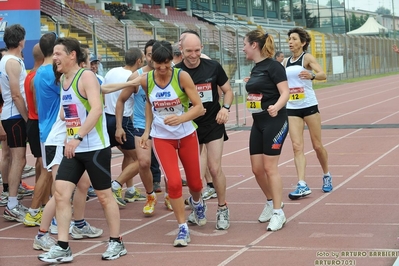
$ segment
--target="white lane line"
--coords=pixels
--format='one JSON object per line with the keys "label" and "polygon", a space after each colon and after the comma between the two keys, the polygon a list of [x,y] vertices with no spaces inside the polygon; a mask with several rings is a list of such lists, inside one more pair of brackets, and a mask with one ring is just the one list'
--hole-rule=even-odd
{"label": "white lane line", "polygon": [[[399,147],[399,145],[396,145],[373,161],[371,162],[348,178],[344,181],[335,187],[334,190],[335,191],[339,189],[347,183],[349,182],[363,172],[375,164],[380,160],[392,152]],[[234,254],[226,259],[217,266],[222,266],[226,265],[242,254],[247,251],[253,246],[257,244],[261,241],[268,237],[273,232],[267,232],[256,239],[245,247],[238,251]],[[326,193],[293,215],[287,219],[287,223],[291,221],[311,208],[318,203],[323,200],[331,194],[332,193]]]}

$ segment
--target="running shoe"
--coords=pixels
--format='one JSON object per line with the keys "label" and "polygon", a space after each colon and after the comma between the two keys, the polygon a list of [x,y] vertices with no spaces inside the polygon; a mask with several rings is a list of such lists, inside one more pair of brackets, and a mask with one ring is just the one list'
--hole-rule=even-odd
{"label": "running shoe", "polygon": [[173,211],[173,208],[170,202],[170,200],[169,195],[167,195],[164,200],[164,203],[166,207],[169,211]]}
{"label": "running shoe", "polygon": [[23,222],[27,211],[27,208],[25,207],[20,203],[18,203],[14,208],[10,209],[6,205],[3,216],[6,220],[12,221]]}
{"label": "running shoe", "polygon": [[34,167],[29,165],[25,165],[23,169],[23,172],[27,172],[31,171]]}
{"label": "running shoe", "polygon": [[124,199],[123,201],[122,194],[122,188],[119,188],[115,190],[116,189],[111,188],[113,196],[118,205],[124,207],[126,206],[126,203]]}
{"label": "running shoe", "polygon": [[35,236],[33,244],[33,249],[38,250],[48,251],[52,248],[51,247],[57,244],[57,241],[52,237],[51,237],[49,233],[47,233],[45,234],[39,238],[38,235]]}
{"label": "running shoe", "polygon": [[162,188],[161,187],[160,182],[153,182],[153,191],[156,193],[160,193],[162,192]]}
{"label": "running shoe", "polygon": [[155,206],[157,202],[156,194],[154,192],[153,194],[147,195],[147,201],[143,209],[143,212],[145,216],[151,216],[153,215],[155,210]]}
{"label": "running shoe", "polygon": [[181,179],[182,181],[182,186],[187,186],[187,181],[183,179]]}
{"label": "running shoe", "polygon": [[267,227],[267,231],[275,231],[279,230],[283,227],[286,222],[286,218],[284,214],[285,213],[278,214],[276,213],[275,212],[270,220],[269,224]]}
{"label": "running shoe", "polygon": [[110,240],[108,243],[108,245],[107,249],[102,255],[102,259],[105,260],[114,260],[119,258],[119,257],[127,254],[127,250],[126,250],[124,245],[122,241],[119,243],[120,242]]}
{"label": "running shoe", "polygon": [[61,248],[58,244],[56,244],[51,247],[49,251],[38,256],[38,259],[44,262],[51,263],[57,263],[72,262],[73,258],[72,253],[70,247],[66,249]]}
{"label": "running shoe", "polygon": [[208,200],[212,198],[217,198],[216,190],[213,188],[208,186],[203,190],[202,199],[204,200]]}
{"label": "running shoe", "polygon": [[23,180],[19,186],[18,191],[18,198],[20,199],[26,196],[30,196],[32,195],[34,191],[34,187],[27,185]]}
{"label": "running shoe", "polygon": [[289,193],[289,198],[293,200],[300,199],[298,198],[304,197],[311,194],[312,192],[307,185],[303,186],[302,186],[298,183],[295,191]]}
{"label": "running shoe", "polygon": [[[54,235],[57,235],[58,233],[58,228],[57,223],[55,217],[53,217],[50,225],[49,232]],[[74,225],[74,221],[71,221],[70,224],[69,232],[71,235],[72,228]]]}
{"label": "running shoe", "polygon": [[216,216],[216,229],[219,230],[226,230],[228,229],[230,225],[229,218],[229,210],[227,207],[222,209],[220,208],[218,208]]}
{"label": "running shoe", "polygon": [[178,234],[175,240],[174,241],[174,247],[186,247],[191,240],[189,231],[187,227],[185,226],[181,226],[180,225]]}
{"label": "running shoe", "polygon": [[328,193],[332,191],[333,190],[332,181],[332,177],[329,173],[328,175],[324,175],[323,178],[323,182],[322,191],[326,193]]}
{"label": "running shoe", "polygon": [[32,216],[30,212],[28,211],[25,216],[23,222],[25,226],[40,226],[40,222],[41,224],[43,210],[41,209],[35,214],[37,215]]}
{"label": "running shoe", "polygon": [[95,194],[95,190],[91,185],[88,190],[87,195],[90,197],[97,197],[96,192]]}
{"label": "running shoe", "polygon": [[[258,219],[258,220],[260,223],[264,223],[270,221],[271,218],[273,214],[273,206],[271,206],[267,201],[262,212]],[[281,208],[284,208],[284,204],[285,203],[281,202]]]}
{"label": "running shoe", "polygon": [[75,239],[92,238],[96,238],[102,235],[103,234],[103,230],[90,225],[87,221],[86,224],[84,227],[80,228],[74,225],[70,233],[72,238]]}
{"label": "running shoe", "polygon": [[134,192],[130,192],[129,190],[126,190],[125,193],[124,201],[128,202],[141,201],[145,201],[147,199],[145,195],[142,195],[140,190],[137,188],[136,187]]}
{"label": "running shoe", "polygon": [[4,190],[0,195],[0,206],[6,206],[8,202],[8,197],[9,193],[8,192],[4,192]]}
{"label": "running shoe", "polygon": [[192,222],[200,226],[201,226],[205,225],[207,221],[206,216],[206,211],[207,209],[205,201],[202,201],[202,205],[200,202],[197,206],[194,206],[193,200],[191,196],[188,200],[189,205],[192,210],[193,215],[192,216],[193,220],[189,222]]}

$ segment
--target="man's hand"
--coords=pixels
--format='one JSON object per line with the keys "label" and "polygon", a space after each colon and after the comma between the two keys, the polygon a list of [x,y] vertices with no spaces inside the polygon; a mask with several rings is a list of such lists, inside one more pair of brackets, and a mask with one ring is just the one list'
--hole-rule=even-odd
{"label": "man's hand", "polygon": [[116,139],[118,143],[122,144],[127,141],[126,134],[124,130],[122,129],[124,128],[117,128],[115,134],[115,139]]}
{"label": "man's hand", "polygon": [[75,151],[76,147],[80,144],[81,141],[76,139],[73,139],[66,143],[65,148],[64,155],[69,159],[73,158],[75,155]]}
{"label": "man's hand", "polygon": [[222,107],[219,111],[216,117],[216,120],[218,124],[223,124],[227,123],[227,122],[229,118],[229,110],[225,109],[227,108]]}

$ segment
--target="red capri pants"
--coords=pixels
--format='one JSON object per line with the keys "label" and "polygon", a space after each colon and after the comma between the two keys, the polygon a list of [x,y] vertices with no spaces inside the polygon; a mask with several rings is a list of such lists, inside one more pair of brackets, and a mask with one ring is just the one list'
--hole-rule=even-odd
{"label": "red capri pants", "polygon": [[200,154],[197,134],[195,130],[193,133],[181,139],[167,139],[153,138],[153,148],[156,156],[165,175],[165,178],[167,182],[169,197],[172,199],[177,199],[182,197],[182,183],[178,159],[180,159],[184,169],[189,189],[194,192],[200,192],[202,189],[202,185],[200,165]]}

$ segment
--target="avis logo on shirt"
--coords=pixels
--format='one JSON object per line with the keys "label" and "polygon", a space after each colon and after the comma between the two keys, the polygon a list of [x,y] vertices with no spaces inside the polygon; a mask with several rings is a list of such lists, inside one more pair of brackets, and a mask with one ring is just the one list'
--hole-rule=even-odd
{"label": "avis logo on shirt", "polygon": [[72,95],[70,94],[65,94],[67,95],[63,95],[62,98],[63,101],[72,100]]}
{"label": "avis logo on shirt", "polygon": [[167,98],[171,97],[171,93],[168,91],[164,92],[157,92],[155,96],[157,98]]}
{"label": "avis logo on shirt", "polygon": [[5,29],[7,26],[8,22],[2,19],[5,19],[2,17],[0,17],[0,33],[4,33]]}

